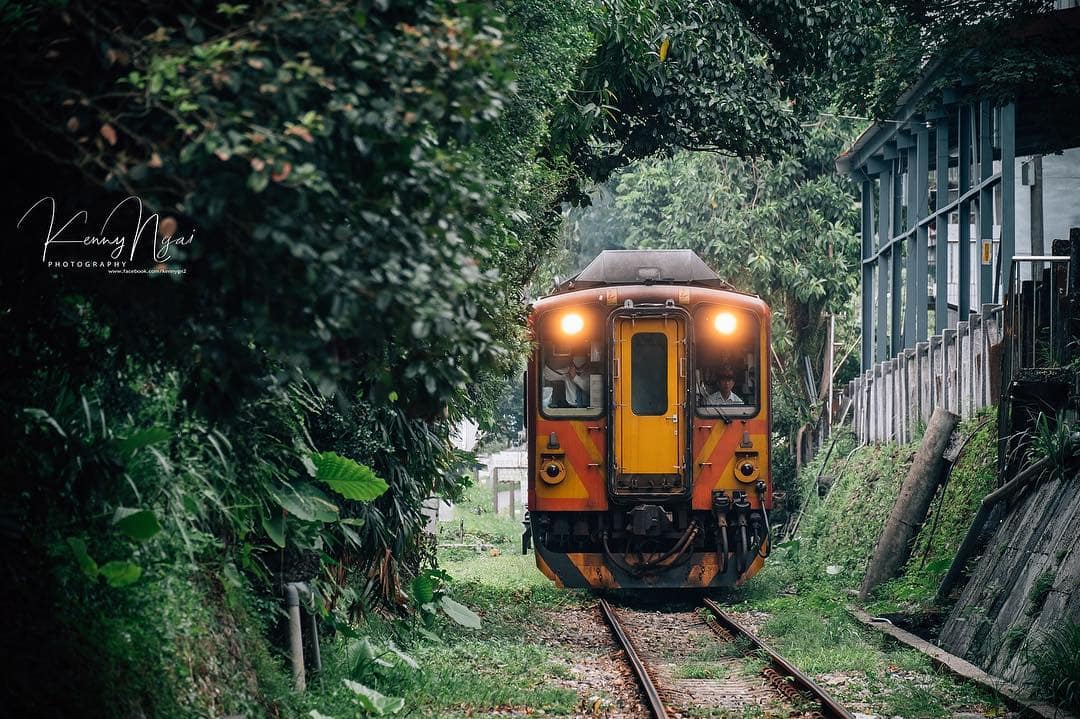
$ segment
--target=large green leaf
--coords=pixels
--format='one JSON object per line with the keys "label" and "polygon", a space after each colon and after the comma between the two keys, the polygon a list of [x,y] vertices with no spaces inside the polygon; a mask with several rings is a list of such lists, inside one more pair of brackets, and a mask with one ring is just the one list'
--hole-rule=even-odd
{"label": "large green leaf", "polygon": [[104,576],[110,586],[115,587],[122,587],[130,585],[138,581],[142,573],[142,567],[129,561],[111,561],[100,568],[100,574]]}
{"label": "large green leaf", "polygon": [[316,466],[318,480],[325,483],[334,491],[349,499],[361,501],[371,501],[387,491],[389,485],[375,474],[370,468],[353,460],[343,457],[333,452],[324,452],[312,455],[312,459]]}
{"label": "large green leaf", "polygon": [[129,537],[138,541],[146,541],[161,531],[161,527],[153,511],[121,507],[115,511],[113,518],[113,524]]}
{"label": "large green leaf", "polygon": [[388,642],[388,649],[400,659],[404,663],[412,669],[419,669],[419,664],[416,659],[399,648],[392,642]]}
{"label": "large green leaf", "polygon": [[411,586],[413,598],[418,605],[422,605],[432,602],[434,598],[435,580],[430,576],[426,574],[420,574],[412,580]]}
{"label": "large green leaf", "polygon": [[88,554],[86,542],[81,537],[68,537],[67,542],[80,568],[87,577],[96,580],[99,573],[98,563]]}
{"label": "large green leaf", "polygon": [[303,521],[337,522],[339,518],[339,507],[328,499],[326,495],[316,486],[309,482],[303,482],[291,486],[283,485],[271,492],[275,501],[292,515]]}
{"label": "large green leaf", "polygon": [[316,519],[316,515],[314,510],[307,498],[300,496],[290,487],[286,487],[272,494],[277,503],[294,516],[303,521],[312,521]]}
{"label": "large green leaf", "polygon": [[285,547],[286,543],[285,530],[285,517],[278,513],[271,517],[264,515],[261,519],[262,526],[272,541],[279,547]]}
{"label": "large green leaf", "polygon": [[443,610],[452,620],[461,625],[470,628],[479,628],[481,625],[481,620],[479,616],[470,609],[448,597],[444,596],[440,599],[440,605]]}
{"label": "large green leaf", "polygon": [[344,678],[345,685],[355,693],[359,703],[364,710],[380,716],[390,713],[396,713],[404,707],[404,699],[399,697],[388,697],[373,689],[357,682]]}
{"label": "large green leaf", "polygon": [[167,440],[173,435],[166,429],[159,427],[151,427],[136,431],[124,438],[119,440],[117,444],[117,448],[122,458],[126,461],[132,456],[137,449]]}

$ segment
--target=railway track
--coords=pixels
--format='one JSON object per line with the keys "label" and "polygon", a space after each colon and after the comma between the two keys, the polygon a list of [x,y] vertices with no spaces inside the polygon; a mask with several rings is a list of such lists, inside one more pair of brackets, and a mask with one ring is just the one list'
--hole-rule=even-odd
{"label": "railway track", "polygon": [[685,716],[744,716],[748,711],[764,717],[798,717],[802,719],[853,719],[852,715],[809,678],[750,633],[707,598],[697,610],[661,612],[614,607],[604,599],[600,599],[601,612],[627,656],[646,697],[652,715],[658,719],[674,719]]}

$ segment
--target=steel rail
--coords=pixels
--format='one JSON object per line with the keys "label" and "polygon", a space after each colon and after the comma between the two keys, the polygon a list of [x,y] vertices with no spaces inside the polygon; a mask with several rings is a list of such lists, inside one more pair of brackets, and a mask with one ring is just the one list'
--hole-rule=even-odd
{"label": "steel rail", "polygon": [[782,657],[724,612],[713,600],[706,598],[703,603],[714,615],[718,624],[746,640],[757,650],[766,655],[774,668],[791,679],[798,688],[809,694],[819,703],[825,719],[854,719],[853,715],[837,702],[822,688],[800,670]]}
{"label": "steel rail", "polygon": [[605,599],[601,598],[599,604],[603,614],[629,658],[635,674],[646,695],[653,714],[657,719],[668,719],[668,715],[657,689],[631,642],[622,627],[614,610]]}

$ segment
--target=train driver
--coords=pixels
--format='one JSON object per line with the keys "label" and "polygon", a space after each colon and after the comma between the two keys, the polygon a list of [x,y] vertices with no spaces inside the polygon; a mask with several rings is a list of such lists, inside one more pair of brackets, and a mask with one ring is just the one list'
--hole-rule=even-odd
{"label": "train driver", "polygon": [[573,357],[566,367],[561,370],[556,370],[545,364],[543,368],[543,377],[545,381],[553,383],[562,383],[565,389],[564,394],[567,407],[582,408],[589,407],[590,393],[590,385],[589,376],[586,370],[587,357],[579,355]]}
{"label": "train driver", "polygon": [[723,364],[717,371],[718,390],[708,393],[704,398],[703,405],[707,406],[730,405],[740,405],[744,404],[743,400],[733,391],[735,383],[735,373],[733,368]]}

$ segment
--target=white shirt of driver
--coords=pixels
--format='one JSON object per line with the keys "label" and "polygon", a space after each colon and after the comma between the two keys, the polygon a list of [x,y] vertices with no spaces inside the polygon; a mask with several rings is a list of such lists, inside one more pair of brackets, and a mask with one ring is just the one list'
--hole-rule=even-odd
{"label": "white shirt of driver", "polygon": [[578,407],[586,405],[583,401],[588,399],[588,377],[580,372],[572,379],[567,372],[560,372],[552,369],[545,364],[543,368],[543,376],[544,380],[552,382],[564,381],[566,401],[573,407]]}
{"label": "white shirt of driver", "polygon": [[723,397],[720,390],[718,390],[706,396],[704,403],[707,406],[714,405],[743,404],[743,400],[736,395],[733,391],[727,398]]}

